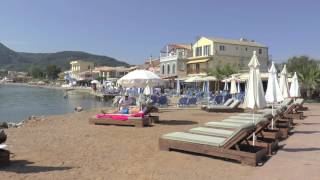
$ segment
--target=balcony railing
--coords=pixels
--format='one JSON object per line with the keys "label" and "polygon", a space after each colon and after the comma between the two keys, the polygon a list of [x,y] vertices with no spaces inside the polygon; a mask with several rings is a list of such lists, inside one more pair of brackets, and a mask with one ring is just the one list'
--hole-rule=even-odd
{"label": "balcony railing", "polygon": [[173,54],[174,55],[170,54],[169,55],[165,54],[161,54],[160,59],[160,61],[167,61],[181,59],[185,59],[189,57],[190,56],[185,55]]}

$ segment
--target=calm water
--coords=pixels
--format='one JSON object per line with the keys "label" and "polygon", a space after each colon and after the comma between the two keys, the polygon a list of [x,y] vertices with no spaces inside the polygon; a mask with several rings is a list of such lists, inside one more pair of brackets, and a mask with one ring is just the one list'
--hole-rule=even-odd
{"label": "calm water", "polygon": [[49,115],[62,114],[74,111],[74,108],[78,106],[82,106],[85,110],[91,108],[106,106],[110,106],[110,102],[102,102],[98,101],[87,93],[83,93],[72,91],[68,91],[68,98],[64,98],[65,93],[63,90],[59,90],[39,88],[18,86],[0,85],[0,122],[6,121],[9,122],[19,122],[25,119],[30,116],[34,115],[38,116],[43,115]]}

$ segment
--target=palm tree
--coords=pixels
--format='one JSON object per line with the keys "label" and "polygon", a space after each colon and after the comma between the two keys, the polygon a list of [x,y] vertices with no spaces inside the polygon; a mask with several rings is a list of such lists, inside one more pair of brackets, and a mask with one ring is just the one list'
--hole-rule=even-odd
{"label": "palm tree", "polygon": [[298,75],[301,82],[301,88],[306,91],[306,93],[307,97],[311,97],[312,94],[315,89],[319,86],[320,78],[320,72],[318,67],[317,66],[305,65],[301,72],[298,72]]}
{"label": "palm tree", "polygon": [[313,91],[317,89],[319,87],[320,81],[320,70],[317,61],[306,56],[300,56],[296,57],[293,57],[288,60],[288,62],[287,66],[289,71],[293,72],[297,72],[299,78],[299,82],[301,86],[301,91],[303,95],[305,91],[307,97],[310,98],[313,93]]}

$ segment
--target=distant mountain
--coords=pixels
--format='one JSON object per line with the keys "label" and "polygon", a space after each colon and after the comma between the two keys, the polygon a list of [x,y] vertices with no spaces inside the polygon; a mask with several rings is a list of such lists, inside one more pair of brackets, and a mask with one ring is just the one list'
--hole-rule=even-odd
{"label": "distant mountain", "polygon": [[53,53],[36,53],[16,52],[5,46],[4,44],[0,43],[0,69],[11,70],[23,71],[27,71],[29,66],[32,64],[35,64],[43,68],[50,64],[56,65],[60,67],[64,70],[70,69],[70,61],[78,59],[94,62],[96,65],[101,66],[103,65],[108,66],[129,66],[129,64],[107,56],[103,56],[91,54],[85,52],[77,51],[65,51]]}

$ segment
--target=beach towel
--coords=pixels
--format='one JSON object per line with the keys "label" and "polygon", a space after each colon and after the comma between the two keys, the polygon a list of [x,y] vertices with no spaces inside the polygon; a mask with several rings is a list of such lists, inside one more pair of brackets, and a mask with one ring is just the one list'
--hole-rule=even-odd
{"label": "beach towel", "polygon": [[133,114],[128,115],[118,114],[97,114],[96,117],[97,118],[99,119],[108,118],[115,120],[128,120],[129,117],[142,117],[143,119],[144,115],[144,114],[141,110],[140,112]]}

